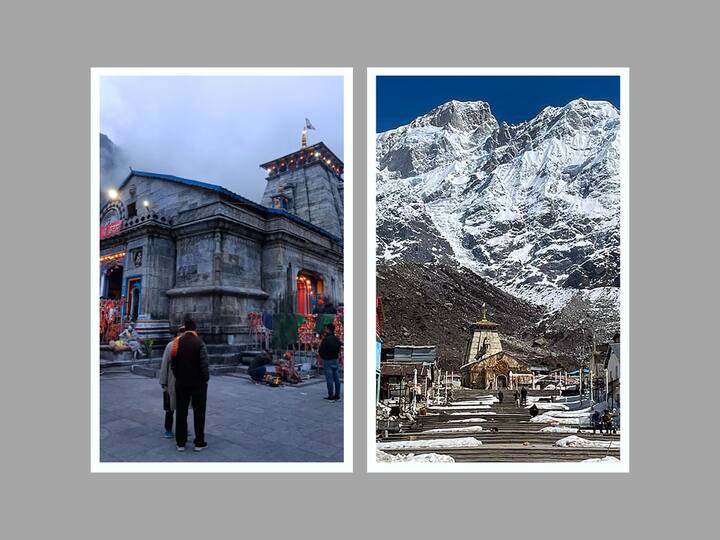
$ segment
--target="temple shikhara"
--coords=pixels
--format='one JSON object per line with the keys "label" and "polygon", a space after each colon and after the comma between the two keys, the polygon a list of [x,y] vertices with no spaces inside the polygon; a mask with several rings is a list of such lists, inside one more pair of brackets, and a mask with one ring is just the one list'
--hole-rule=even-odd
{"label": "temple shikhara", "polygon": [[533,375],[528,364],[515,358],[503,350],[497,323],[487,319],[487,308],[483,305],[483,318],[472,325],[470,338],[467,345],[463,364],[460,369],[462,386],[467,388],[486,389],[518,388],[523,385],[533,386]]}
{"label": "temple shikhara", "polygon": [[265,192],[259,204],[215,184],[153,172],[132,170],[100,211],[100,253],[101,343],[105,343],[132,321],[142,338],[167,339],[187,313],[197,321],[199,332],[208,343],[240,344],[252,340],[260,327],[266,329],[273,314],[292,314],[296,319],[319,313],[336,313],[343,305],[343,162],[322,142],[307,147],[305,136],[301,149],[260,165],[267,173]]}

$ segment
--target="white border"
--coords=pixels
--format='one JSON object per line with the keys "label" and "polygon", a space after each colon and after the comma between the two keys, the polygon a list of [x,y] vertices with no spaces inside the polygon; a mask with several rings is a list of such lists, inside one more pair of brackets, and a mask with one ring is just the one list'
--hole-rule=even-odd
{"label": "white border", "polygon": [[91,319],[90,363],[91,409],[91,472],[201,472],[208,473],[273,472],[282,473],[297,472],[350,473],[353,468],[353,384],[352,380],[354,356],[350,352],[344,373],[344,457],[343,462],[329,463],[234,462],[230,463],[160,463],[156,462],[138,463],[100,462],[99,432],[99,338],[97,330],[99,326],[99,267],[97,263],[99,256],[99,167],[100,77],[107,76],[336,76],[344,78],[344,181],[346,187],[344,197],[344,299],[346,308],[344,328],[345,350],[353,351],[353,209],[353,68],[91,68],[91,237],[90,241],[91,265],[90,301]]}
{"label": "white border", "polygon": [[[629,392],[629,345],[630,341],[629,310],[629,68],[367,68],[367,175],[368,179],[367,200],[368,210],[367,233],[367,332],[368,355],[367,370],[367,467],[369,472],[551,472],[629,472],[630,407]],[[474,76],[529,75],[600,75],[620,77],[620,117],[621,157],[620,161],[621,197],[621,379],[622,426],[621,433],[621,461],[616,463],[399,463],[376,463],[375,458],[375,298],[376,294],[375,271],[375,244],[376,202],[375,198],[376,144],[376,76],[402,76],[420,75],[433,76],[469,75]]]}

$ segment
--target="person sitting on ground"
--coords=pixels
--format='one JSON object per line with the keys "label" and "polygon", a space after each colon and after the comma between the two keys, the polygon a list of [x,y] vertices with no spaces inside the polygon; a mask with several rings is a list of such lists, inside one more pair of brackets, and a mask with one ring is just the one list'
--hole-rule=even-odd
{"label": "person sitting on ground", "polygon": [[131,349],[134,358],[138,358],[142,353],[142,345],[139,336],[135,330],[134,324],[130,323],[119,335],[119,340],[123,346],[122,350]]}
{"label": "person sitting on ground", "polygon": [[272,357],[268,350],[263,346],[262,353],[254,357],[251,361],[249,366],[248,373],[254,383],[258,384],[263,381],[265,375],[267,370],[265,366],[272,363]]}
{"label": "person sitting on ground", "polygon": [[292,358],[292,355],[288,350],[283,356],[279,364],[281,368],[281,372],[283,379],[289,383],[294,384],[301,382],[301,377],[294,365]]}
{"label": "person sitting on ground", "polygon": [[539,411],[538,406],[537,408],[536,404],[533,404],[529,409],[529,411],[532,417],[534,417],[538,415]]}

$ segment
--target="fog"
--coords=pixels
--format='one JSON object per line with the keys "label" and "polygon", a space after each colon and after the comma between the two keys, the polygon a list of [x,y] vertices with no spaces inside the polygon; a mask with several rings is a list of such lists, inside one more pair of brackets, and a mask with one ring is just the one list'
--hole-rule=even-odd
{"label": "fog", "polygon": [[343,89],[341,77],[234,77],[185,77],[104,76],[100,84],[100,131],[109,137],[118,148],[113,149],[115,163],[108,167],[107,155],[103,151],[102,190],[118,185],[129,173],[129,165],[133,169],[179,176],[218,184],[255,201],[260,201],[265,185],[265,175],[259,164],[300,149],[300,135],[307,116],[317,130],[308,132],[309,144],[322,141],[343,160]]}

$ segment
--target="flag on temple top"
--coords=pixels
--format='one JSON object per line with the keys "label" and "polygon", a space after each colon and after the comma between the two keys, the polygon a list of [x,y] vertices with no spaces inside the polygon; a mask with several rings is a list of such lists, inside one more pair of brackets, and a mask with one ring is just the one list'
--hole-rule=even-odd
{"label": "flag on temple top", "polygon": [[310,130],[314,130],[316,129],[312,124],[308,118],[305,118],[306,125],[306,129]]}

